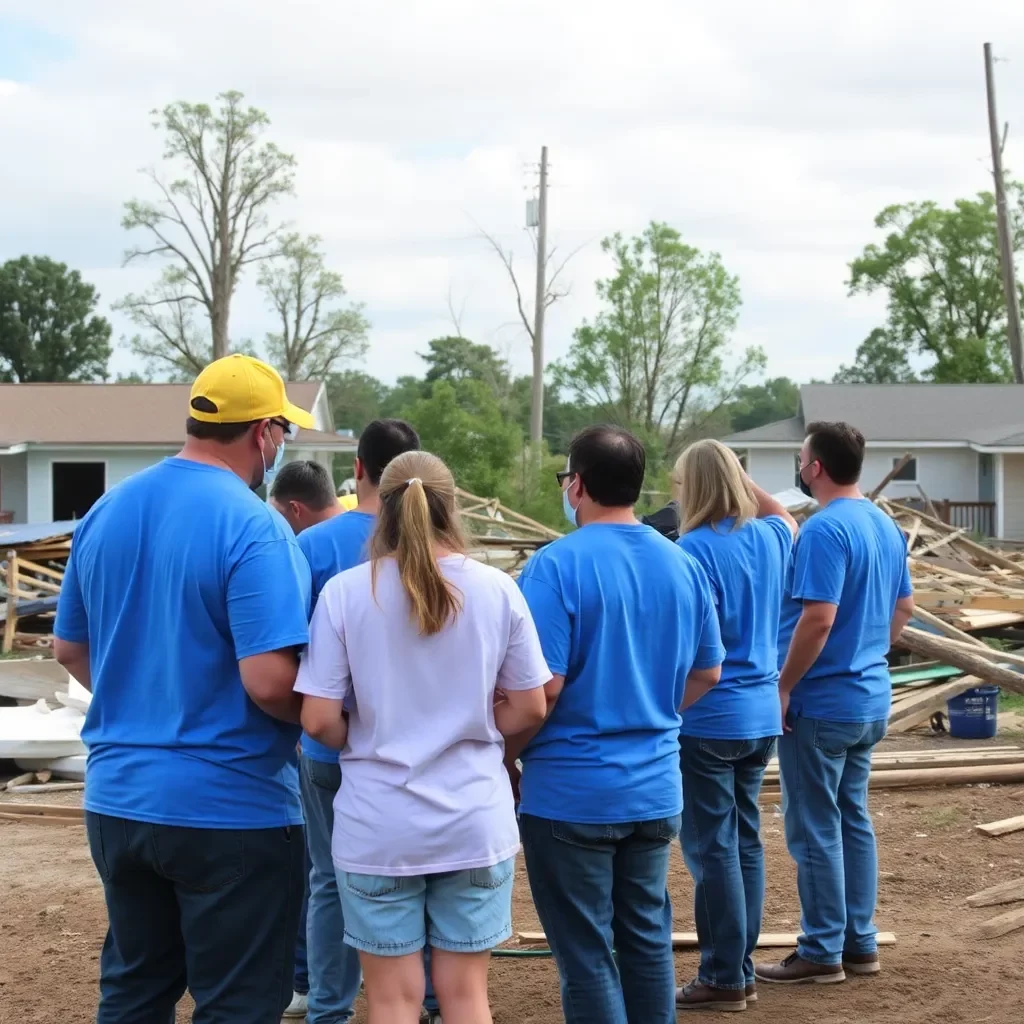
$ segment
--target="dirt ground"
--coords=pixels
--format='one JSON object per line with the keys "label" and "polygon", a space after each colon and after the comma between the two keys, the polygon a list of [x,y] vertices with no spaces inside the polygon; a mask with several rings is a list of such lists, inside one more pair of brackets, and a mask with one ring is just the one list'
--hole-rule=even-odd
{"label": "dirt ground", "polygon": [[[852,979],[839,986],[771,989],[763,984],[751,1014],[783,1017],[792,1024],[1019,1024],[1024,986],[1024,929],[990,941],[978,935],[979,923],[1012,907],[968,909],[963,900],[973,892],[1024,875],[1024,831],[996,839],[977,832],[973,825],[1024,813],[1024,786],[979,786],[944,790],[878,791],[871,799],[880,846],[879,928],[897,933],[897,946],[883,951],[884,974],[870,979]],[[0,827],[0,1024],[83,1024],[94,1019],[99,951],[106,923],[101,892],[88,853],[83,829],[2,823]],[[494,960],[490,988],[496,1024],[555,1024],[562,1021],[555,967],[549,960]],[[779,808],[767,804],[763,816],[768,882],[764,928],[773,931],[797,931],[799,922],[794,869],[784,845]],[[692,886],[677,851],[670,880],[676,930],[692,930]],[[539,929],[522,864],[513,909],[518,930]],[[697,956],[688,952],[677,955],[678,979],[687,980],[695,973]],[[54,794],[48,803],[72,803],[78,794]],[[17,803],[18,797],[0,797],[0,804]],[[188,1006],[182,1006],[179,1021],[188,1020]],[[784,954],[766,950],[765,958],[775,959]]]}

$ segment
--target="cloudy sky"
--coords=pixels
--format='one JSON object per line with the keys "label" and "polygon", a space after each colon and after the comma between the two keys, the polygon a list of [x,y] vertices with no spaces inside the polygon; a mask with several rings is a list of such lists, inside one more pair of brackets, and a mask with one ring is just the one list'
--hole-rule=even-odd
{"label": "cloudy sky", "polygon": [[[585,246],[567,270],[573,293],[549,315],[548,356],[562,355],[578,322],[596,311],[593,281],[608,270],[598,241],[611,231],[637,232],[654,217],[677,227],[692,244],[718,251],[741,282],[744,305],[735,344],[764,346],[771,374],[828,378],[882,315],[880,302],[845,296],[846,265],[874,235],[871,219],[887,203],[929,198],[945,201],[989,187],[982,43],[995,43],[1001,116],[1012,123],[1006,163],[1024,171],[1024,4],[1007,0],[864,0],[852,5],[816,0],[632,0],[287,0],[136,0],[0,0],[0,261],[24,253],[47,254],[77,268],[101,290],[103,305],[146,285],[158,268],[120,268],[128,237],[119,224],[124,199],[150,195],[138,168],[159,162],[160,144],[147,112],[174,99],[209,100],[224,89],[238,89],[272,117],[271,137],[298,157],[297,197],[280,211],[300,228],[323,236],[330,260],[373,323],[365,369],[387,380],[422,369],[415,355],[433,335],[450,332],[449,294],[467,335],[498,346],[525,371],[529,354],[503,270],[476,233],[481,224],[519,254],[524,281],[531,277],[523,214],[541,144],[551,152],[550,235],[562,251]],[[236,295],[231,334],[260,339],[271,324],[250,279]],[[130,355],[117,352],[114,370],[134,369]]]}

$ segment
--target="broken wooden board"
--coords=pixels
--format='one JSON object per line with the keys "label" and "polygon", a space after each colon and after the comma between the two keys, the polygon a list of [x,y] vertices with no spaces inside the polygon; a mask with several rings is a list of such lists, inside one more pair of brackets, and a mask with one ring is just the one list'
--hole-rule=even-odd
{"label": "broken wooden board", "polygon": [[1024,900],[1024,878],[1019,878],[996,885],[973,895],[967,898],[967,904],[973,907],[983,907],[997,905]]}
{"label": "broken wooden board", "polygon": [[980,681],[970,676],[966,676],[921,691],[913,697],[900,701],[891,708],[888,730],[891,733],[900,733],[908,731],[927,722],[936,711],[946,711],[947,700],[979,685]]}
{"label": "broken wooden board", "polygon": [[0,822],[65,826],[85,826],[84,818],[71,816],[61,817],[50,815],[40,815],[11,813],[4,811],[0,813]]}
{"label": "broken wooden board", "polygon": [[[787,948],[796,947],[798,940],[798,933],[786,933],[762,932],[757,943],[758,948]],[[696,949],[700,946],[695,932],[672,932],[672,948]],[[517,937],[518,941],[525,944],[541,944],[547,942],[545,932],[518,932]],[[896,944],[896,935],[890,932],[878,932],[877,937],[878,946],[891,946]]]}
{"label": "broken wooden board", "polygon": [[1024,830],[1024,815],[989,823],[976,825],[976,829],[990,836],[999,836],[1022,830]]}
{"label": "broken wooden board", "polygon": [[68,673],[55,660],[40,658],[0,659],[0,696],[7,697],[30,703],[42,699],[56,706],[55,694],[58,690],[67,688]]}
{"label": "broken wooden board", "polygon": [[995,938],[1024,927],[1024,908],[1019,908],[1000,915],[985,922],[981,926],[981,935],[986,938]]}

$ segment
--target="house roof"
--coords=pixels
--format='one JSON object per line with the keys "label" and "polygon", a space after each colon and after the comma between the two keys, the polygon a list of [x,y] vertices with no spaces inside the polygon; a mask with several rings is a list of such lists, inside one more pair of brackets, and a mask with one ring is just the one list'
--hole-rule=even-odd
{"label": "house roof", "polygon": [[[22,444],[59,445],[178,445],[183,440],[185,420],[188,416],[190,384],[112,384],[0,384],[0,447]],[[318,381],[289,383],[287,387],[289,398],[303,409],[312,411],[322,386]],[[350,448],[354,442],[330,433],[310,430],[299,432],[297,444]]]}
{"label": "house roof", "polygon": [[797,416],[730,435],[724,439],[728,444],[771,443],[789,444],[803,440],[805,424],[817,420],[842,420],[857,425],[867,441],[932,442],[967,442],[988,447],[1024,445],[1024,387],[1013,384],[914,384],[878,385],[862,384],[811,384],[800,387],[800,409]]}

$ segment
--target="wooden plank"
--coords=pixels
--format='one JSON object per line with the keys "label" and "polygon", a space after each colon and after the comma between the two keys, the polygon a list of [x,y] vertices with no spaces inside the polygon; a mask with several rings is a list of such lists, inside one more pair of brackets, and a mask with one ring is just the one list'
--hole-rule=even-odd
{"label": "wooden plank", "polygon": [[6,583],[7,597],[3,636],[0,648],[5,655],[12,652],[18,618],[16,611],[17,571],[16,553],[11,549],[7,554]]}
{"label": "wooden plank", "polygon": [[44,575],[55,579],[58,583],[62,581],[64,576],[64,572],[27,559],[23,557],[19,556],[18,560],[21,567],[33,573]]}
{"label": "wooden plank", "polygon": [[[915,608],[914,617],[938,630],[949,638],[973,644],[976,646],[987,647],[984,641],[969,634],[924,609]],[[907,626],[904,631],[908,628],[915,628]]]}
{"label": "wooden plank", "polygon": [[84,826],[85,822],[83,818],[69,816],[65,817],[35,815],[0,812],[0,821],[7,821],[13,823],[76,826]]}
{"label": "wooden plank", "polygon": [[21,784],[15,787],[8,786],[8,792],[27,795],[50,792],[71,792],[84,790],[85,786],[84,782],[67,782],[55,783],[49,782],[42,784]]}
{"label": "wooden plank", "polygon": [[[1024,751],[1008,751],[1003,753],[952,756],[931,761],[912,758],[872,762],[871,769],[872,774],[915,768],[932,770],[931,769],[962,767],[979,767],[1009,765],[1024,765]],[[765,771],[764,778],[766,784],[779,778],[778,764],[770,762]]]}
{"label": "wooden plank", "polygon": [[1023,815],[985,824],[976,825],[977,830],[989,836],[998,836],[1024,830],[1024,815]]}
{"label": "wooden plank", "polygon": [[869,500],[874,501],[879,497],[884,489],[909,462],[913,460],[913,454],[908,452],[903,457],[893,464],[891,469],[867,496]]}
{"label": "wooden plank", "polygon": [[0,812],[15,813],[22,815],[28,815],[84,818],[84,811],[83,807],[42,804],[35,804],[5,801],[0,803]]}
{"label": "wooden plank", "polygon": [[889,724],[890,731],[901,731],[894,728],[902,723],[911,722],[918,723],[927,720],[935,710],[942,710],[947,700],[977,685],[979,680],[969,676],[947,682],[923,690],[893,707],[890,713]]}
{"label": "wooden plank", "polygon": [[[757,943],[758,948],[791,948],[797,945],[798,933],[786,933],[762,932]],[[699,948],[696,932],[672,932],[672,944],[674,948]],[[518,941],[525,944],[541,944],[547,941],[544,931],[534,932],[518,932],[517,937]],[[877,945],[882,946],[892,946],[896,944],[896,935],[890,932],[879,932],[876,937]]]}
{"label": "wooden plank", "polygon": [[962,528],[928,543],[912,553],[914,558],[919,558],[944,546],[964,535],[967,531]]}
{"label": "wooden plank", "polygon": [[1011,692],[1024,694],[1024,674],[1007,669],[966,648],[949,643],[942,638],[908,626],[903,631],[898,641],[899,645],[923,657],[941,659],[952,665],[960,668],[968,675]]}
{"label": "wooden plank", "polygon": [[999,884],[968,897],[966,902],[973,907],[981,907],[999,905],[1024,899],[1024,877]]}
{"label": "wooden plank", "polygon": [[1001,936],[1020,928],[1024,928],[1024,908],[1019,908],[1000,915],[985,922],[981,926],[981,935],[986,938],[993,938]]}
{"label": "wooden plank", "polygon": [[35,772],[28,772],[11,779],[6,783],[4,788],[9,789],[17,788],[17,786],[29,783],[33,781],[35,777]]}

